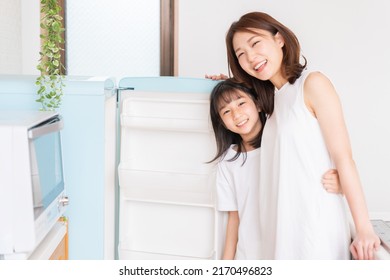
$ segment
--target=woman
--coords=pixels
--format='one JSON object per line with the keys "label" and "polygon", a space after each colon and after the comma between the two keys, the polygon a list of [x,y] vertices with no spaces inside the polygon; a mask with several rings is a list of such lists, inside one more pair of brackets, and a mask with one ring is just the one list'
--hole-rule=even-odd
{"label": "woman", "polygon": [[[300,62],[300,46],[297,38],[288,28],[267,14],[254,11],[245,15],[232,24],[226,36],[228,59],[230,70],[237,81],[256,90],[263,110],[269,117],[264,128],[260,169],[260,214],[262,259],[350,259],[349,249],[354,259],[374,259],[374,250],[379,247],[380,242],[371,225],[358,173],[352,157],[351,147],[339,99],[333,85],[326,76],[319,72],[310,72],[306,70],[306,60]],[[350,232],[342,195],[330,195],[321,188],[321,174],[332,167],[338,170],[341,184],[356,228],[356,236],[350,246]]]}

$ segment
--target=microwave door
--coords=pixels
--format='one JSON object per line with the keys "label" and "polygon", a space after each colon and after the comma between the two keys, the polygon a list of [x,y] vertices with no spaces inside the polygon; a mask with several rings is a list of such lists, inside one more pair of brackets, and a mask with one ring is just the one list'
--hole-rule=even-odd
{"label": "microwave door", "polygon": [[62,118],[57,116],[32,128],[28,132],[30,151],[30,155],[31,177],[33,190],[34,216],[36,220],[48,207],[64,189],[62,158],[60,131],[63,127],[63,122]]}

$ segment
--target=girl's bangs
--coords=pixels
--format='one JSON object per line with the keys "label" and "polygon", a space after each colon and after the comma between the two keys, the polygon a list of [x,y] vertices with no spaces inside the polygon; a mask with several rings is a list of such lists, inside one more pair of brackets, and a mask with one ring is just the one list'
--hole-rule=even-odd
{"label": "girl's bangs", "polygon": [[217,98],[216,107],[217,105],[217,110],[219,113],[219,110],[227,105],[233,101],[243,97],[243,93],[241,91],[232,89],[231,90],[227,90],[220,93],[220,94]]}

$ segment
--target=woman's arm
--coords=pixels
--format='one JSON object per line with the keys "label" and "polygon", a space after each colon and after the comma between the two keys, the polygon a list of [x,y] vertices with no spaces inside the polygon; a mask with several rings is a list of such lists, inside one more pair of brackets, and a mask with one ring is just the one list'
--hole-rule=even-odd
{"label": "woman's arm", "polygon": [[332,84],[327,77],[320,73],[316,72],[310,74],[307,78],[304,86],[305,98],[305,102],[309,110],[318,120],[329,152],[339,173],[339,178],[353,218],[356,229],[356,236],[350,247],[352,255],[356,259],[374,259],[374,249],[378,248],[380,244],[380,240],[374,231],[370,221],[364,195],[355,163],[352,157],[350,141],[344,119],[340,101],[336,92]]}
{"label": "woman's arm", "polygon": [[226,235],[225,246],[222,258],[224,260],[233,260],[235,256],[238,239],[238,234],[239,220],[238,211],[229,211],[228,214],[228,219],[226,231]]}

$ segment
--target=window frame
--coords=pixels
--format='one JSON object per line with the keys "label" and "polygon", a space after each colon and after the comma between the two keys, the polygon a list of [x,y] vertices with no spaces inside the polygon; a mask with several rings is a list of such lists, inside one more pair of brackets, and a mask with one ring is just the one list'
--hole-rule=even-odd
{"label": "window frame", "polygon": [[175,17],[176,13],[177,1],[175,0],[160,0],[160,76],[175,76],[177,68],[175,56],[176,56],[176,50],[175,43],[176,45],[175,34],[176,34],[175,29],[176,18]]}

